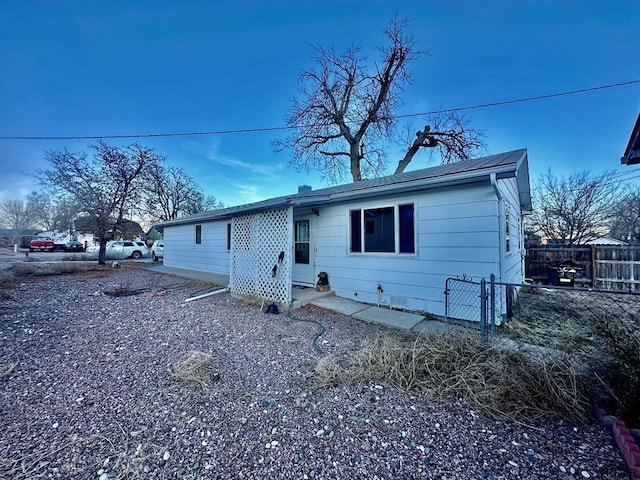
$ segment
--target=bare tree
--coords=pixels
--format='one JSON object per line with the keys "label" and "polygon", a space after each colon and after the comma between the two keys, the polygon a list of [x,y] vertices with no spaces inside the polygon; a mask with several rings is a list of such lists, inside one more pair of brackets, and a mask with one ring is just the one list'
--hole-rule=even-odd
{"label": "bare tree", "polygon": [[640,187],[636,185],[632,186],[628,185],[623,189],[621,197],[612,205],[612,222],[610,235],[616,238],[634,244],[640,244]]}
{"label": "bare tree", "polygon": [[[395,115],[403,88],[413,80],[407,66],[426,52],[417,51],[415,39],[405,34],[408,21],[394,19],[385,33],[387,44],[379,49],[382,59],[381,63],[368,64],[366,59],[360,56],[360,47],[353,46],[340,56],[332,49],[315,46],[317,66],[304,72],[300,76],[300,97],[293,100],[291,110],[286,121],[292,132],[291,136],[274,142],[278,150],[291,149],[293,153],[292,164],[307,171],[314,169],[320,170],[332,184],[349,177],[354,181],[381,174],[386,168],[385,143],[397,137],[397,119]],[[421,148],[436,149],[444,162],[467,159],[483,146],[481,132],[470,128],[464,118],[451,113],[428,119],[428,123],[406,143],[406,152],[397,165],[395,173],[403,172]]]}
{"label": "bare tree", "polygon": [[27,203],[31,211],[34,224],[46,231],[52,230],[54,228],[53,221],[53,207],[51,201],[50,196],[43,192],[37,192],[35,191],[27,196]]}
{"label": "bare tree", "polygon": [[530,220],[532,227],[544,235],[570,246],[580,244],[593,236],[597,236],[608,232],[611,219],[611,211],[610,207],[616,198],[619,187],[614,178],[614,172],[606,172],[597,176],[590,176],[589,171],[573,174],[566,178],[554,176],[550,170],[541,175],[533,191],[533,199],[534,213]]}
{"label": "bare tree", "polygon": [[127,222],[126,215],[142,201],[144,185],[148,179],[147,172],[152,170],[156,164],[164,160],[150,148],[135,144],[120,148],[108,145],[102,141],[93,146],[94,154],[90,157],[83,153],[75,154],[67,151],[47,153],[47,158],[51,164],[51,169],[38,171],[36,176],[40,181],[57,199],[73,203],[95,220],[96,233],[100,241],[98,264],[105,265],[106,247],[107,240]]}
{"label": "bare tree", "polygon": [[28,229],[33,228],[34,224],[34,219],[33,210],[28,202],[24,200],[6,199],[0,202],[0,223],[12,230],[12,235],[10,240],[12,244],[20,243],[20,239]]}
{"label": "bare tree", "polygon": [[207,209],[207,200],[198,184],[180,168],[170,167],[157,163],[150,169],[149,182],[146,187],[145,204],[152,221],[164,221],[194,214]]}

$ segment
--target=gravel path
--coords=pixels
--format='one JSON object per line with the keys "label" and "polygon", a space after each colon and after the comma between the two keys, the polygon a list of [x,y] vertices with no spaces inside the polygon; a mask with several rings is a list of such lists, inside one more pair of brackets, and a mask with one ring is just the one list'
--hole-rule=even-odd
{"label": "gravel path", "polygon": [[[319,326],[280,315],[268,315],[223,293],[185,304],[184,299],[210,290],[212,286],[140,269],[124,270],[22,280],[0,306],[0,477],[13,480],[49,478],[105,480],[119,478],[391,479],[400,478],[448,479],[625,479],[629,476],[609,434],[598,423],[586,427],[554,422],[530,426],[493,420],[454,401],[444,407],[431,402],[426,392],[409,394],[389,389],[383,382],[360,387],[313,390],[309,381],[319,354],[310,346]],[[317,343],[327,353],[338,353],[357,345],[381,328],[308,306],[295,315],[322,322],[326,330]],[[182,384],[168,372],[171,365],[192,349],[211,354],[221,380],[206,390]],[[104,292],[145,289],[137,295],[114,297]]]}

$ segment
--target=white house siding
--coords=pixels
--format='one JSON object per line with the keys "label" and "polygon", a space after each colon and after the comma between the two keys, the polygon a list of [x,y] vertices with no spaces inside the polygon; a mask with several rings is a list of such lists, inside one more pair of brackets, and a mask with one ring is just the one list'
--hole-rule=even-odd
{"label": "white house siding", "polygon": [[223,274],[229,274],[230,266],[230,254],[227,248],[227,220],[199,223],[202,227],[201,244],[195,244],[195,224],[168,226],[164,228],[164,236],[165,250],[163,262],[166,266]]}
{"label": "white house siding", "polygon": [[[496,272],[496,276],[503,282],[519,284],[523,282],[523,267],[524,249],[522,220],[517,183],[515,178],[504,179],[498,180],[498,188],[502,197],[501,215],[502,217],[500,225],[503,242],[502,248],[503,254],[503,262],[501,275]],[[509,231],[510,235],[509,250],[507,253],[504,237],[504,231],[506,224],[504,219],[505,209],[508,204],[509,208]]]}
{"label": "white house siding", "polygon": [[[385,304],[393,303],[404,308],[444,315],[444,291],[446,278],[465,275],[474,279],[488,278],[491,273],[499,274],[500,259],[499,238],[499,204],[493,187],[487,182],[453,189],[430,190],[420,193],[350,202],[337,205],[321,206],[316,222],[315,254],[316,272],[327,271],[332,288],[338,296],[371,303],[378,303],[377,285],[381,285],[383,290],[382,299]],[[416,242],[416,255],[402,254],[350,253],[349,210],[377,208],[405,203],[414,203]]]}

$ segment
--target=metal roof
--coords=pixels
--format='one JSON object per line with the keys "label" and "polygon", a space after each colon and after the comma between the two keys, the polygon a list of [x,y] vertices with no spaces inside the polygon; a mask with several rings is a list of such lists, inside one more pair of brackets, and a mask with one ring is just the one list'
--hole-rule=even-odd
{"label": "metal roof", "polygon": [[527,157],[526,148],[514,151],[417,170],[315,190],[301,192],[285,196],[277,197],[258,202],[205,212],[190,216],[158,223],[156,227],[162,227],[231,217],[245,213],[278,208],[294,205],[316,205],[360,197],[401,192],[416,188],[424,189],[443,184],[463,184],[494,173],[510,174],[518,178],[520,200],[524,209],[530,209],[530,196]]}

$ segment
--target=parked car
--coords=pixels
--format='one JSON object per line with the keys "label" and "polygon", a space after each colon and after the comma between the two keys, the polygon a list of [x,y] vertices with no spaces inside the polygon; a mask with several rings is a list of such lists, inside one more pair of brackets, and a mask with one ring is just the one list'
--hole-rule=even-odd
{"label": "parked car", "polygon": [[129,258],[138,259],[150,253],[146,245],[143,241],[124,241],[116,241],[108,242],[106,248],[106,256],[109,258]]}
{"label": "parked car", "polygon": [[157,261],[164,256],[164,244],[163,240],[155,240],[151,248],[151,253],[153,261]]}
{"label": "parked car", "polygon": [[32,252],[36,250],[53,251],[55,247],[54,241],[49,237],[36,237],[30,241],[29,246],[29,250]]}
{"label": "parked car", "polygon": [[70,241],[65,243],[64,247],[64,251],[67,252],[84,252],[85,249],[83,244],[81,242],[77,241]]}

